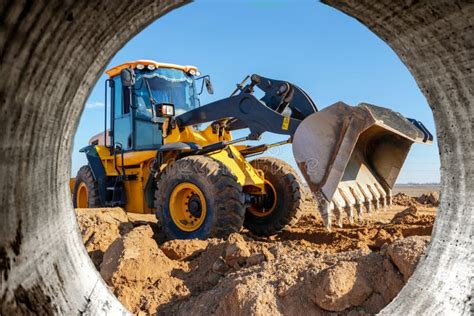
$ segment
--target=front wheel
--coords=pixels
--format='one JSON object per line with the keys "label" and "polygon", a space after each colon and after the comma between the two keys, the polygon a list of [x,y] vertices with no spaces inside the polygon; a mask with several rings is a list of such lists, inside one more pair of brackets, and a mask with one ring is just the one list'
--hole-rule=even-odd
{"label": "front wheel", "polygon": [[210,237],[225,238],[232,233],[240,231],[243,223],[245,210],[244,205],[244,197],[241,186],[225,165],[207,156],[190,156],[181,159],[165,168],[156,185],[155,199],[156,215],[167,238],[172,239],[205,239]]}
{"label": "front wheel", "polygon": [[298,220],[301,214],[304,203],[304,189],[300,178],[294,169],[284,161],[275,158],[263,157],[251,161],[250,164],[256,169],[263,171],[265,179],[265,194],[260,196],[254,195],[252,199],[252,203],[248,206],[245,217],[244,226],[256,235],[269,236],[295,224]]}
{"label": "front wheel", "polygon": [[73,198],[73,204],[75,208],[89,208],[100,207],[101,204],[98,185],[93,176],[91,168],[87,165],[80,168],[75,179]]}

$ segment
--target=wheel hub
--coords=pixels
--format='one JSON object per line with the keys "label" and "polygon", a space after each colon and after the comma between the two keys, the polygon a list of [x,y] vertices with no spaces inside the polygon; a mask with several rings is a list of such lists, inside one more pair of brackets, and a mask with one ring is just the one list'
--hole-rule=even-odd
{"label": "wheel hub", "polygon": [[88,189],[85,183],[83,182],[81,182],[78,187],[76,194],[76,207],[79,208],[88,208],[89,204],[88,203]]}
{"label": "wheel hub", "polygon": [[183,231],[190,232],[195,231],[201,227],[206,217],[207,208],[206,201],[202,192],[199,187],[192,183],[184,182],[177,185],[172,192],[169,201],[169,210],[171,218],[176,226]]}
{"label": "wheel hub", "polygon": [[202,208],[200,200],[198,195],[197,194],[193,194],[189,199],[188,204],[188,209],[192,216],[196,218],[200,218],[202,214]]}
{"label": "wheel hub", "polygon": [[260,217],[264,217],[272,213],[276,206],[277,198],[277,194],[275,189],[273,185],[267,180],[265,180],[265,194],[259,196],[255,196],[253,200],[251,205],[248,210],[254,215]]}

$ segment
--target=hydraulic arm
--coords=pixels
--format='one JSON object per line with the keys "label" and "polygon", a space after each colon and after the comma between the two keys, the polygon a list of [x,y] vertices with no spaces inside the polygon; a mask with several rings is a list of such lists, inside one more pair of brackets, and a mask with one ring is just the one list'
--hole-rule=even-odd
{"label": "hydraulic arm", "polygon": [[[236,130],[246,128],[250,130],[249,140],[257,140],[263,132],[268,132],[292,136],[303,119],[317,111],[316,106],[309,96],[300,88],[292,84],[285,81],[274,80],[256,75],[251,75],[251,82],[240,89],[240,93],[208,104],[183,114],[176,117],[177,124],[181,127],[216,121],[224,121],[228,130]],[[256,98],[253,93],[256,86],[266,94],[260,99]]]}

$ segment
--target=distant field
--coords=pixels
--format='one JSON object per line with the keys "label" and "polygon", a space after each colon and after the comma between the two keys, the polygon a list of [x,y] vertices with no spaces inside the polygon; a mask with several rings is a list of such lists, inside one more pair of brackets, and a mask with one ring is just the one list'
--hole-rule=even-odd
{"label": "distant field", "polygon": [[400,192],[404,192],[406,194],[410,196],[417,197],[425,193],[435,192],[439,192],[439,184],[396,184],[393,190],[393,194],[396,194]]}

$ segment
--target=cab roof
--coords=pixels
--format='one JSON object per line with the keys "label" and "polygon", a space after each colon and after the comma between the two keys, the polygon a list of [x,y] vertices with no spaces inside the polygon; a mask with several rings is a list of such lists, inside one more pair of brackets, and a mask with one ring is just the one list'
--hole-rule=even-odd
{"label": "cab roof", "polygon": [[137,65],[141,64],[145,66],[153,65],[157,68],[171,68],[181,70],[187,73],[192,70],[198,71],[197,67],[189,65],[179,65],[167,63],[162,63],[151,60],[138,60],[136,61],[127,62],[122,64],[106,70],[106,74],[110,76],[111,78],[116,76],[120,74],[121,70],[127,68],[131,68],[135,69]]}

